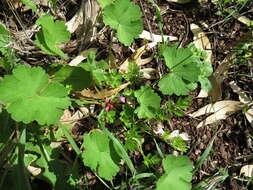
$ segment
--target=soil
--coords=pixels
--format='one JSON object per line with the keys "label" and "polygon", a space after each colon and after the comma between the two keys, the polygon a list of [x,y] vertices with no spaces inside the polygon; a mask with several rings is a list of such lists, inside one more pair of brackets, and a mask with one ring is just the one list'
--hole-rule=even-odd
{"label": "soil", "polygon": [[[253,163],[253,141],[252,137],[253,133],[253,129],[242,112],[237,112],[223,120],[215,124],[205,126],[201,128],[196,128],[197,124],[205,117],[196,119],[189,117],[188,114],[195,111],[211,102],[209,98],[202,99],[196,97],[199,91],[199,89],[191,93],[193,100],[189,109],[185,112],[185,116],[181,117],[173,116],[170,122],[163,122],[163,125],[170,130],[180,130],[180,132],[185,132],[190,136],[189,147],[187,154],[193,162],[196,162],[208,147],[213,137],[215,138],[212,152],[201,167],[194,176],[193,183],[195,184],[208,177],[212,176],[221,169],[227,169],[229,176],[224,182],[218,185],[221,189],[230,190],[240,190],[246,188],[246,182],[236,179],[240,174],[240,170],[242,166]],[[200,26],[210,40],[212,49],[212,62],[214,71],[223,59],[232,51],[236,49],[235,45],[242,37],[246,33],[253,29],[241,23],[231,16],[227,21],[223,19],[229,14],[225,12],[218,14],[220,10],[219,6],[214,4],[209,1],[200,4],[196,2],[182,5],[174,3],[170,3],[165,0],[157,0],[157,4],[160,8],[162,12],[162,17],[164,25],[162,29],[164,35],[169,35],[178,37],[178,42],[185,46],[193,41],[193,35],[190,29],[190,24],[194,23]],[[251,66],[235,63],[233,67],[229,71],[227,77],[222,84],[222,100],[233,100],[238,101],[238,95],[233,92],[229,86],[229,81],[235,81],[249,97],[253,98],[252,68],[253,58],[249,59]],[[46,57],[32,44],[31,40],[21,41],[19,39],[18,43],[24,51],[16,52],[20,55],[22,63],[41,65],[49,64],[59,60],[55,57]],[[158,24],[154,6],[147,1],[133,0],[140,6],[143,13],[142,19],[144,24],[144,29],[155,34],[161,34]],[[4,6],[0,6],[0,21],[4,23],[15,33],[22,31],[22,27],[13,13],[5,3]],[[103,39],[92,42],[87,46],[98,48],[99,59],[105,58],[109,55],[108,50],[108,43],[110,42],[112,30],[107,27],[103,27]],[[64,14],[63,18],[69,20],[80,7],[82,1],[72,0],[57,2],[60,8],[59,12]],[[73,136],[81,136],[86,133],[96,125],[96,118],[85,118],[77,123],[72,130]],[[112,46],[112,51],[119,65],[132,54],[131,50],[114,40]],[[22,12],[22,7],[16,9],[21,21],[25,28],[30,28],[36,19],[31,11]],[[85,174],[88,178],[91,189],[106,189],[87,168]],[[250,1],[239,13],[253,19],[252,9],[253,5],[253,1]],[[72,40],[73,44],[70,56],[75,57],[80,50],[78,48],[80,43],[75,35]],[[149,152],[155,149],[155,145],[152,140],[146,139],[143,145],[144,151]],[[158,139],[158,143],[166,153],[173,153],[173,151],[168,145]],[[138,38],[131,46],[134,50],[142,46],[145,42]],[[141,162],[141,156],[133,153],[132,157],[135,163]],[[153,68],[157,68],[161,63],[154,59],[150,64]],[[125,178],[119,174],[116,178],[115,183],[119,182],[121,177]],[[235,7],[236,3],[230,3],[227,7]],[[47,6],[42,8],[47,10]],[[25,53],[29,50],[29,54]],[[247,189],[253,188],[252,186]]]}

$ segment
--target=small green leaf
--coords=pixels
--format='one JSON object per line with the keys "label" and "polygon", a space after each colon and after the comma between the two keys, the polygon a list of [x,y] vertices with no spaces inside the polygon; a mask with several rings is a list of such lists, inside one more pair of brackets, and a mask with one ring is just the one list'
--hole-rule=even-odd
{"label": "small green leaf", "polygon": [[21,2],[30,8],[35,12],[37,11],[37,8],[35,4],[30,0],[21,0]]}
{"label": "small green leaf", "polygon": [[4,25],[0,23],[0,52],[5,55],[7,52],[7,48],[5,46],[9,43],[11,38],[10,39],[10,34],[8,30],[6,29],[5,25]]}
{"label": "small green leaf", "polygon": [[119,170],[119,168],[111,156],[112,152],[112,147],[113,149],[112,143],[109,138],[106,134],[97,130],[93,130],[95,131],[92,131],[88,134],[84,136],[84,141],[83,145],[85,150],[82,155],[84,162],[85,165],[89,167],[94,171],[98,170],[98,172],[99,176],[107,180],[112,180]]}
{"label": "small green leaf", "polygon": [[53,78],[55,81],[63,83],[65,85],[70,85],[72,89],[76,91],[85,89],[90,87],[92,80],[91,73],[87,71],[80,67],[75,67],[66,65],[62,67],[54,74],[54,78]]}
{"label": "small green leaf", "polygon": [[35,39],[35,44],[39,46],[42,50],[51,55],[58,55],[62,57],[63,58],[67,58],[67,57],[60,49],[56,44],[66,42],[70,40],[70,34],[67,30],[67,28],[64,23],[63,21],[54,21],[54,17],[48,14],[41,16],[36,22],[36,24],[41,26],[42,27],[40,31],[36,33]]}
{"label": "small green leaf", "polygon": [[192,178],[192,172],[193,166],[191,162],[187,156],[180,156],[170,155],[163,159],[163,165],[165,172],[165,174],[158,180],[156,190],[169,190],[167,189],[174,190],[190,190],[192,186],[190,182],[191,182]]}
{"label": "small green leaf", "polygon": [[143,30],[143,25],[141,21],[141,18],[142,14],[139,6],[138,6],[134,3],[129,0],[116,0],[115,2],[109,5],[104,8],[104,15],[103,19],[105,24],[116,30],[117,30],[117,35],[120,42],[127,46],[129,46],[133,41]]}
{"label": "small green leaf", "polygon": [[95,53],[91,53],[88,55],[87,62],[88,63],[82,63],[78,65],[87,71],[90,71],[92,74],[92,76],[97,86],[101,87],[102,86],[102,82],[106,80],[107,79],[106,74],[107,76],[107,72],[104,72],[104,69],[108,68],[108,64],[104,61],[96,61],[96,55]]}
{"label": "small green leaf", "polygon": [[47,124],[56,124],[63,113],[63,110],[70,106],[70,101],[68,97],[67,98],[68,93],[65,87],[60,84],[56,82],[49,82],[49,77],[42,68],[38,67],[32,67],[20,65],[15,68],[12,75],[6,76],[3,79],[0,84],[0,101],[6,104],[7,110],[11,115],[13,119],[17,121],[21,121],[27,123],[37,120],[40,125]]}
{"label": "small green leaf", "polygon": [[104,8],[108,5],[112,4],[114,0],[98,0],[99,3],[102,8]]}
{"label": "small green leaf", "polygon": [[163,47],[162,54],[164,56],[166,64],[170,70],[172,72],[166,75],[160,80],[158,85],[163,94],[168,95],[176,94],[177,95],[186,95],[189,91],[194,89],[197,86],[193,84],[197,81],[200,74],[200,70],[197,64],[192,57],[192,53],[190,49],[188,48],[177,48],[177,47],[176,43],[174,46],[170,47]]}
{"label": "small green leaf", "polygon": [[151,87],[147,86],[142,86],[140,90],[136,91],[134,94],[137,99],[137,100],[140,105],[135,111],[136,112],[139,118],[155,118],[157,114],[160,109],[160,106],[161,98],[153,91]]}

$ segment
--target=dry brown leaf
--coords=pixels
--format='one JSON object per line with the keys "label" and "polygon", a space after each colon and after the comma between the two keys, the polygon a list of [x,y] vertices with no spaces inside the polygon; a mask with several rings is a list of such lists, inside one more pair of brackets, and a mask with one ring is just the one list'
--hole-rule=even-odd
{"label": "dry brown leaf", "polygon": [[172,2],[181,4],[185,4],[191,2],[191,0],[167,0],[165,1]]}
{"label": "dry brown leaf", "polygon": [[41,168],[32,166],[30,165],[28,165],[27,170],[34,176],[39,176],[37,175],[41,174],[42,170]]}
{"label": "dry brown leaf", "polygon": [[197,111],[189,115],[192,116],[194,118],[198,117],[202,115],[213,113],[212,115],[208,117],[204,120],[198,124],[197,128],[199,128],[206,125],[216,123],[216,122],[226,118],[237,111],[242,109],[244,105],[244,104],[238,101],[224,100],[225,101],[220,101],[213,104],[209,104],[201,108]]}
{"label": "dry brown leaf", "polygon": [[147,44],[143,46],[138,49],[127,59],[126,60],[120,67],[119,70],[120,73],[126,73],[128,69],[128,66],[129,62],[134,62],[138,65],[140,65],[138,66],[144,65],[150,62],[153,58],[153,56],[147,57],[149,58],[142,59],[141,57],[144,53],[157,45],[156,41],[151,43]]}
{"label": "dry brown leaf", "polygon": [[145,69],[140,69],[140,73],[141,71],[143,73],[143,77],[146,79],[157,79],[158,77],[158,70],[153,68],[143,68]]}
{"label": "dry brown leaf", "polygon": [[67,22],[66,23],[65,25],[67,26],[67,30],[71,33],[74,33],[79,26],[83,24],[83,20],[84,6],[80,6],[80,8],[76,14]]}
{"label": "dry brown leaf", "polygon": [[[252,101],[242,90],[234,81],[231,81],[229,84],[233,91],[239,95],[239,100],[244,104],[246,104],[245,107],[248,103],[248,105],[252,103],[253,103]],[[251,108],[246,111],[248,112],[245,112],[245,115],[250,124],[253,126],[253,109]]]}
{"label": "dry brown leaf", "polygon": [[240,171],[240,176],[244,175],[242,176],[246,177],[253,177],[253,165],[246,165],[242,167]]}
{"label": "dry brown leaf", "polygon": [[100,92],[95,92],[91,90],[87,89],[81,91],[76,94],[83,96],[82,97],[93,99],[104,99],[112,96],[117,94],[122,90],[126,88],[130,83],[129,82],[124,84],[123,84],[118,87],[114,89],[108,90],[107,89],[99,91]]}
{"label": "dry brown leaf", "polygon": [[178,39],[177,37],[173,36],[164,35],[164,36],[153,34],[145,30],[143,30],[143,31],[139,36],[139,38],[151,41],[158,43],[163,42],[163,37],[165,42],[166,40],[170,41],[177,41]]}
{"label": "dry brown leaf", "polygon": [[81,119],[82,119],[84,115],[83,114],[82,112],[78,110],[72,115],[70,111],[68,110],[64,110],[64,113],[60,120],[61,123],[64,124],[75,124],[75,122],[76,122]]}
{"label": "dry brown leaf", "polygon": [[209,96],[211,97],[213,102],[219,101],[222,96],[222,90],[221,85],[223,82],[223,81],[227,76],[227,72],[230,67],[231,67],[231,63],[236,56],[237,55],[233,53],[229,53],[225,58],[219,65],[212,75],[208,77],[212,85],[212,90],[207,93],[203,91],[200,92],[198,96],[198,98],[205,98]]}
{"label": "dry brown leaf", "polygon": [[87,59],[88,55],[93,52],[95,53],[97,52],[97,48],[91,48],[83,51],[75,58],[68,64],[71,66],[76,66],[84,60]]}

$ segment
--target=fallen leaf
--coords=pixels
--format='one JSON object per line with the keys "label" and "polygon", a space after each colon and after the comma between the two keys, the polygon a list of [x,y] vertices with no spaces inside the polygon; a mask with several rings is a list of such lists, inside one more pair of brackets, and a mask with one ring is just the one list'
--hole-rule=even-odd
{"label": "fallen leaf", "polygon": [[165,36],[153,34],[145,30],[143,30],[143,31],[139,36],[139,38],[147,40],[158,43],[163,42],[163,37],[165,42],[166,40],[170,41],[177,41],[178,39],[177,37],[173,36],[163,35]]}
{"label": "fallen leaf", "polygon": [[80,6],[80,8],[76,14],[67,22],[66,23],[65,25],[67,26],[67,30],[71,33],[74,33],[79,26],[83,24],[83,20],[84,6]]}
{"label": "fallen leaf", "polygon": [[68,110],[64,110],[64,113],[60,120],[61,123],[64,124],[75,124],[75,122],[76,122],[83,118],[83,116],[84,116],[82,112],[78,110],[72,115],[70,111]]}
{"label": "fallen leaf", "polygon": [[229,116],[237,111],[242,109],[244,106],[244,104],[238,101],[224,100],[225,101],[220,101],[213,104],[209,104],[201,108],[197,111],[189,115],[194,118],[198,117],[202,115],[211,114],[209,113],[214,113],[198,124],[197,128],[199,128],[206,125],[215,123],[218,121],[225,119]]}
{"label": "fallen leaf", "polygon": [[129,62],[134,62],[138,65],[141,66],[146,64],[150,62],[153,58],[153,56],[147,57],[149,58],[142,59],[141,57],[144,53],[157,45],[157,43],[155,42],[151,42],[153,43],[149,43],[143,46],[138,49],[127,59],[126,60],[120,67],[119,70],[120,73],[126,73],[128,69],[128,66]]}
{"label": "fallen leaf", "polygon": [[97,48],[91,48],[83,51],[75,58],[68,64],[71,66],[76,66],[84,60],[87,59],[88,55],[93,52],[97,53],[95,52],[97,52]]}
{"label": "fallen leaf", "polygon": [[157,79],[158,78],[157,74],[158,76],[158,70],[157,70],[153,68],[143,68],[145,69],[140,69],[140,73],[141,71],[143,73],[143,77],[146,79]]}
{"label": "fallen leaf", "polygon": [[191,0],[167,0],[165,1],[172,2],[181,4],[185,4],[191,2]]}
{"label": "fallen leaf", "polygon": [[236,57],[236,54],[232,53],[229,53],[225,58],[219,65],[212,75],[208,77],[208,78],[212,85],[212,89],[207,93],[205,91],[201,91],[198,96],[198,98],[205,98],[209,96],[212,98],[212,102],[215,102],[219,100],[222,96],[222,90],[221,85],[226,77],[227,77],[227,72],[230,67],[231,67],[233,59],[237,58]]}
{"label": "fallen leaf", "polygon": [[240,171],[240,176],[244,175],[242,176],[246,177],[253,177],[253,165],[246,165],[242,167]]}
{"label": "fallen leaf", "polygon": [[37,175],[41,174],[42,170],[41,168],[32,166],[30,164],[29,166],[28,164],[27,169],[33,176],[39,176]]}
{"label": "fallen leaf", "polygon": [[[229,84],[233,91],[234,92],[238,94],[239,95],[239,99],[244,105],[245,103],[245,106],[253,103],[251,99],[247,96],[245,92],[243,92],[241,88],[234,82],[236,81],[231,81]],[[253,126],[253,109],[251,108],[249,109],[244,113],[247,119],[252,126]]]}
{"label": "fallen leaf", "polygon": [[83,90],[79,92],[75,92],[78,94],[76,95],[81,95],[81,97],[95,99],[104,99],[112,96],[117,94],[122,90],[126,88],[130,83],[129,82],[124,84],[123,84],[118,87],[114,89],[108,90],[107,89],[99,91],[100,92],[95,92],[91,90],[87,89]]}

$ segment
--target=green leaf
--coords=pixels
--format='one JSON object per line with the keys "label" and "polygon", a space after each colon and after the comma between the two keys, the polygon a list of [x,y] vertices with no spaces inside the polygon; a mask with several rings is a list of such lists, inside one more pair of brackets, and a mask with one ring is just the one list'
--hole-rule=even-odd
{"label": "green leaf", "polygon": [[192,53],[193,53],[192,59],[194,59],[194,61],[200,69],[200,73],[198,79],[201,85],[201,87],[204,91],[209,92],[212,88],[211,82],[208,79],[208,78],[213,72],[212,64],[210,62],[204,61],[206,59],[207,55],[208,54],[204,51],[198,48],[192,43],[188,45],[188,48],[190,48]]}
{"label": "green leaf", "polygon": [[9,43],[11,38],[10,39],[10,34],[8,30],[6,29],[5,25],[4,25],[0,23],[0,52],[5,55],[7,51],[7,48],[5,46]]}
{"label": "green leaf", "polygon": [[139,6],[138,6],[134,3],[129,0],[116,0],[115,2],[109,5],[104,8],[104,15],[103,19],[105,24],[116,30],[117,30],[117,35],[120,42],[127,46],[129,46],[133,41],[143,30],[143,25],[141,21],[141,18],[142,14]]}
{"label": "green leaf", "polygon": [[160,106],[161,98],[153,91],[151,87],[147,86],[142,86],[140,90],[136,91],[134,94],[137,99],[137,100],[140,105],[135,111],[136,112],[139,118],[155,118],[157,114],[160,109]]}
{"label": "green leaf", "polygon": [[84,160],[84,164],[89,167],[94,171],[98,170],[98,172],[99,176],[107,180],[112,180],[119,170],[119,168],[111,156],[112,152],[112,144],[107,135],[104,133],[97,130],[93,130],[95,131],[92,131],[88,134],[84,136],[84,141],[83,145],[85,150],[82,156]]}
{"label": "green leaf", "polygon": [[85,89],[90,87],[92,80],[91,73],[87,71],[80,67],[75,67],[66,65],[62,67],[54,74],[54,80],[58,82],[60,82],[66,86],[67,85],[71,86],[72,89],[76,91]]}
{"label": "green leaf", "polygon": [[36,24],[41,26],[42,27],[40,31],[36,33],[35,39],[35,44],[39,46],[42,50],[51,55],[58,55],[62,57],[63,58],[67,58],[67,57],[60,49],[56,44],[66,42],[70,40],[70,34],[67,30],[67,28],[64,23],[63,21],[54,21],[54,17],[48,14],[41,16],[36,22]]}
{"label": "green leaf", "polygon": [[35,12],[37,11],[37,8],[35,4],[30,0],[21,0],[21,2],[30,8]]}
{"label": "green leaf", "polygon": [[108,68],[108,64],[104,61],[96,61],[96,55],[95,53],[91,53],[88,55],[87,62],[88,63],[82,63],[78,65],[87,71],[90,71],[92,74],[92,76],[97,86],[101,87],[102,86],[102,82],[106,80],[107,79],[106,74],[107,76],[107,72],[104,72],[104,69]]}
{"label": "green leaf", "polygon": [[25,66],[21,65],[16,67],[13,71],[13,75],[5,76],[0,85],[0,100],[6,104],[7,110],[11,115],[12,118],[17,121],[21,121],[25,123],[31,122],[35,120],[41,125],[46,124],[48,125],[57,123],[59,119],[63,113],[63,110],[70,106],[70,100],[69,100],[66,88],[60,84],[56,82],[49,82],[49,77],[42,68],[38,67],[33,67]]}
{"label": "green leaf", "polygon": [[170,47],[163,47],[162,55],[164,56],[166,64],[170,70],[172,72],[166,75],[160,80],[158,85],[163,94],[168,95],[176,94],[177,95],[186,95],[189,91],[194,89],[196,85],[192,85],[197,81],[200,74],[200,70],[197,64],[192,57],[192,53],[190,49],[188,48],[177,48],[177,47],[176,43],[174,46]]}
{"label": "green leaf", "polygon": [[102,8],[104,8],[108,5],[112,4],[114,0],[98,0],[99,3]]}
{"label": "green leaf", "polygon": [[182,156],[168,155],[163,161],[163,165],[165,172],[165,174],[158,180],[156,190],[169,190],[167,189],[174,190],[190,190],[192,186],[190,182],[191,182],[192,178],[192,172],[193,166],[191,162],[187,156]]}
{"label": "green leaf", "polygon": [[37,159],[31,164],[42,169],[42,173],[37,177],[49,183],[50,185],[55,186],[59,180],[60,181],[63,182],[63,178],[65,177],[66,173],[67,165],[60,161],[59,160],[60,155],[58,150],[57,152],[57,148],[52,148],[49,144],[45,143],[42,144],[39,139],[39,143],[37,140],[32,143],[28,141],[26,149],[30,154],[29,156],[34,155]]}

